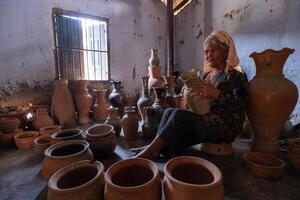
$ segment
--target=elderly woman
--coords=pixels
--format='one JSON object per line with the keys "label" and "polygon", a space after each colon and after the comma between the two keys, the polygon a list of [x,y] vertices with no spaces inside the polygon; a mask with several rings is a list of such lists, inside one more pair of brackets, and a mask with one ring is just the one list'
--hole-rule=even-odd
{"label": "elderly woman", "polygon": [[240,70],[238,58],[233,40],[226,32],[220,31],[216,31],[207,37],[204,43],[204,52],[205,56],[204,67],[204,78],[207,82],[191,89],[202,97],[206,97],[210,98],[210,112],[206,114],[200,115],[190,111],[174,108],[167,109],[164,113],[157,132],[157,137],[149,145],[135,150],[139,152],[136,157],[150,158],[159,153],[174,157],[181,149],[201,143],[206,142],[220,143],[221,142],[231,143],[242,130],[245,117],[245,111],[248,100],[248,83],[246,75]]}

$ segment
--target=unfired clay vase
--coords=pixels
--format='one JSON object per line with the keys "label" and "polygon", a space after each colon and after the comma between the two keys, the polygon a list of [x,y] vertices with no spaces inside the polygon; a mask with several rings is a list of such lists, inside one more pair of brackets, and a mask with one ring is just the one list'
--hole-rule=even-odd
{"label": "unfired clay vase", "polygon": [[142,79],[142,90],[141,95],[137,103],[137,106],[143,122],[145,119],[145,115],[144,108],[148,106],[151,106],[153,102],[152,101],[149,95],[148,88],[148,83],[149,77],[147,76],[143,76]]}
{"label": "unfired clay vase", "polygon": [[86,160],[82,161],[75,162],[57,171],[50,179],[48,183],[48,192],[47,199],[50,200],[103,200],[104,184],[104,168],[103,164],[98,161],[92,162]]}
{"label": "unfired clay vase", "polygon": [[109,95],[109,100],[112,106],[118,108],[118,113],[121,118],[123,115],[123,111],[125,104],[125,95],[123,91],[121,89],[121,81],[111,81],[112,85],[113,85],[113,89],[111,93]]}
{"label": "unfired clay vase", "polygon": [[250,81],[249,86],[250,99],[247,114],[251,123],[254,133],[254,143],[252,147],[254,151],[276,153],[278,150],[278,137],[286,121],[295,107],[298,97],[298,90],[294,83],[284,77],[282,73],[283,68],[288,56],[294,52],[294,49],[285,48],[278,51],[268,49],[260,53],[253,52],[250,57],[254,59],[256,67],[256,76]]}
{"label": "unfired clay vase", "polygon": [[160,62],[159,58],[158,57],[158,49],[151,49],[151,55],[149,61],[149,65],[152,66],[154,65],[159,66]]}
{"label": "unfired clay vase", "polygon": [[50,116],[49,116],[47,107],[41,108],[43,107],[36,109],[36,114],[34,119],[33,120],[33,126],[34,130],[38,130],[42,127],[49,126],[53,125],[54,123]]}
{"label": "unfired clay vase", "polygon": [[105,121],[107,119],[108,115],[108,111],[109,105],[105,98],[105,96],[107,89],[104,89],[100,90],[96,90],[94,91],[96,95],[96,100],[94,105],[93,106],[93,116],[94,120],[99,121]]}
{"label": "unfired clay vase", "polygon": [[175,76],[163,76],[164,81],[166,88],[166,98],[165,96],[166,101],[170,107],[176,107],[176,102],[174,98],[174,92],[175,80]]}
{"label": "unfired clay vase", "polygon": [[138,117],[135,110],[129,110],[125,112],[125,114],[122,119],[122,123],[123,131],[125,139],[126,140],[136,140],[138,137],[138,130],[139,122]]}
{"label": "unfired clay vase", "polygon": [[104,197],[105,200],[152,200],[161,200],[161,184],[159,176],[159,171],[157,165],[151,161],[146,159],[140,158],[134,158],[120,161],[112,165],[107,171],[105,175],[105,180],[106,184],[105,188]]}
{"label": "unfired clay vase", "polygon": [[113,126],[114,128],[115,133],[118,138],[119,136],[121,131],[122,125],[121,119],[119,118],[118,113],[118,108],[115,108],[112,107],[108,108],[108,110],[109,114],[107,120],[106,118],[105,124],[109,124]]}
{"label": "unfired clay vase", "polygon": [[45,152],[45,157],[42,164],[42,174],[44,179],[48,181],[51,176],[57,171],[62,168],[68,165],[77,161],[86,160],[93,160],[93,155],[90,149],[89,150],[89,146],[88,142],[81,140],[72,140],[60,143],[50,146]]}
{"label": "unfired clay vase", "polygon": [[89,114],[90,111],[92,106],[92,97],[89,93],[87,88],[88,82],[87,80],[79,80],[75,82],[76,88],[75,100],[76,106],[78,113],[78,122],[81,124],[85,124],[89,122],[90,121]]}
{"label": "unfired clay vase", "polygon": [[84,132],[80,129],[65,129],[58,132],[52,134],[51,137],[51,145],[55,144],[69,140],[82,140],[83,138],[82,133]]}
{"label": "unfired clay vase", "polygon": [[39,132],[37,131],[27,131],[23,132],[20,132],[14,136],[14,139],[16,144],[19,149],[24,150],[32,149],[34,144],[34,139],[38,137],[39,136]]}
{"label": "unfired clay vase", "polygon": [[56,80],[55,83],[56,87],[54,93],[53,93],[51,109],[51,116],[58,121],[61,126],[65,128],[72,127],[76,126],[76,113],[75,106],[73,101],[72,96],[67,86],[68,86],[68,81],[66,80]]}
{"label": "unfired clay vase", "polygon": [[163,182],[164,191],[166,200],[206,200],[220,200],[224,199],[224,191],[223,184],[222,175],[220,171],[215,165],[208,161],[202,158],[186,156],[181,156],[183,157],[178,157],[171,160],[165,165],[164,170],[165,176]]}

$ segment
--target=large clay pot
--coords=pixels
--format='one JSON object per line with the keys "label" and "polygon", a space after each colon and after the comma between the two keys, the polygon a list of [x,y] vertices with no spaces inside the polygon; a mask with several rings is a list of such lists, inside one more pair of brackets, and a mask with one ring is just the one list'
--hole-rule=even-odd
{"label": "large clay pot", "polygon": [[14,139],[16,144],[19,149],[24,150],[32,149],[34,145],[34,139],[38,137],[39,136],[39,132],[37,131],[26,131],[24,132],[20,132],[14,136]]}
{"label": "large clay pot", "polygon": [[149,77],[147,76],[143,76],[142,79],[142,90],[141,95],[137,103],[137,106],[143,122],[145,119],[145,115],[144,108],[148,106],[151,106],[153,102],[149,96],[148,87],[148,83]]}
{"label": "large clay pot", "polygon": [[125,139],[126,140],[136,140],[138,136],[138,133],[139,121],[135,110],[129,110],[125,112],[125,114],[122,119],[122,123],[123,131]]}
{"label": "large clay pot", "polygon": [[129,159],[117,162],[110,167],[107,171],[105,175],[105,181],[106,183],[104,197],[105,200],[140,200],[161,200],[161,184],[159,176],[159,171],[157,165],[151,161],[146,159],[138,158],[133,159]]}
{"label": "large clay pot", "polygon": [[198,70],[192,69],[194,70],[187,71],[182,73],[180,77],[184,84],[184,98],[189,106],[192,110],[194,112],[200,114],[205,114],[209,112],[210,110],[210,99],[201,97],[200,93],[193,93],[192,95],[191,91],[193,86],[201,84],[204,81],[200,79],[200,73]]}
{"label": "large clay pot", "polygon": [[51,137],[51,145],[55,144],[69,140],[82,140],[83,138],[82,133],[84,132],[80,129],[66,129],[62,130],[52,134]]}
{"label": "large clay pot", "polygon": [[93,155],[90,149],[89,150],[89,146],[88,142],[81,140],[72,140],[60,143],[50,146],[45,152],[45,157],[42,164],[42,174],[44,179],[48,181],[51,176],[57,171],[62,168],[68,165],[77,161],[86,160],[93,160]]}
{"label": "large clay pot", "polygon": [[113,89],[111,93],[109,95],[109,100],[112,106],[118,108],[118,113],[120,117],[123,115],[123,111],[125,104],[125,95],[123,91],[121,89],[121,81],[111,81],[112,85],[113,85]]}
{"label": "large clay pot", "polygon": [[121,131],[122,125],[121,119],[119,117],[117,111],[118,113],[118,108],[116,108],[110,107],[108,110],[109,114],[107,120],[106,118],[105,124],[109,124],[113,126],[114,128],[115,133],[118,138],[119,136]]}
{"label": "large clay pot", "polygon": [[105,96],[107,89],[104,89],[100,90],[96,90],[94,91],[96,95],[96,100],[94,105],[93,106],[93,116],[94,120],[99,121],[105,121],[107,119],[108,115],[108,111],[109,105],[105,98]]}
{"label": "large clay pot", "polygon": [[78,122],[81,124],[85,124],[89,122],[90,121],[89,114],[90,111],[92,106],[92,96],[88,93],[87,84],[88,86],[88,81],[86,80],[79,80],[75,82],[76,88],[75,100],[76,106],[78,113]]}
{"label": "large clay pot", "polygon": [[284,48],[284,49],[277,51],[270,49],[264,51],[260,53],[255,52],[250,55],[254,60],[256,67],[256,76],[250,81],[249,85],[250,99],[247,113],[254,132],[254,138],[253,151],[276,153],[278,150],[278,144],[277,140],[284,125],[294,108],[298,98],[298,93],[297,88],[294,83],[284,77],[282,73],[283,67],[289,55],[293,53],[294,49]]}
{"label": "large clay pot", "polygon": [[55,82],[56,86],[52,99],[51,112],[51,116],[58,121],[61,126],[65,128],[72,127],[76,126],[76,112],[72,96],[67,86],[69,81],[65,80],[56,80]]}
{"label": "large clay pot", "polygon": [[86,160],[73,163],[57,171],[50,179],[48,183],[48,192],[47,199],[50,200],[103,200],[104,184],[104,168],[103,164],[98,161],[92,163],[89,161]]}
{"label": "large clay pot", "polygon": [[202,158],[186,156],[181,156],[183,157],[178,157],[171,160],[165,165],[164,170],[165,176],[163,182],[164,191],[166,200],[195,200],[193,199],[202,200],[220,200],[224,199],[224,193],[222,175],[219,169],[215,165],[208,161]]}
{"label": "large clay pot", "polygon": [[54,123],[50,116],[48,115],[48,111],[47,107],[41,107],[36,110],[36,114],[34,119],[33,120],[33,126],[34,130],[38,130],[42,127],[49,126],[53,125]]}

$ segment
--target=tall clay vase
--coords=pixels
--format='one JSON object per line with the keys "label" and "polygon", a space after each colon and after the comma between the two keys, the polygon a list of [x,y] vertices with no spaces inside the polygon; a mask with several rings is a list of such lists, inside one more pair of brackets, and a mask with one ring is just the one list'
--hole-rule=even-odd
{"label": "tall clay vase", "polygon": [[85,124],[89,122],[90,121],[89,114],[90,111],[92,106],[92,96],[88,93],[87,84],[88,86],[88,81],[86,80],[78,80],[80,81],[76,81],[75,86],[76,84],[76,89],[75,100],[76,106],[78,113],[78,122],[81,124]]}
{"label": "tall clay vase", "polygon": [[151,55],[149,61],[149,65],[152,66],[154,65],[159,66],[160,62],[160,61],[158,57],[158,50],[156,49],[151,49]]}
{"label": "tall clay vase", "polygon": [[298,93],[297,88],[294,83],[284,77],[282,71],[285,63],[289,55],[293,53],[295,49],[283,48],[284,49],[276,51],[271,49],[268,49],[260,53],[254,52],[249,56],[254,59],[256,67],[256,76],[250,81],[249,85],[250,99],[247,114],[251,123],[254,133],[254,143],[252,147],[254,151],[274,153],[278,152],[278,144],[277,140],[284,125],[294,108],[298,98]]}
{"label": "tall clay vase", "polygon": [[143,137],[150,140],[155,138],[156,137],[156,133],[159,125],[159,122],[157,118],[156,119],[155,110],[153,108],[149,107],[145,107],[144,109],[145,115],[145,119],[142,124],[142,129]]}
{"label": "tall clay vase", "polygon": [[138,117],[135,110],[127,110],[125,114],[122,119],[122,124],[125,140],[136,140],[138,136],[138,130],[139,122]]}
{"label": "tall clay vase", "polygon": [[142,79],[142,85],[143,83],[142,89],[141,96],[138,101],[137,104],[138,109],[141,116],[143,122],[145,119],[145,115],[144,108],[148,106],[151,106],[153,102],[149,96],[148,87],[148,83],[149,77],[147,76],[143,76]]}
{"label": "tall clay vase", "polygon": [[43,127],[48,126],[50,126],[54,124],[53,120],[50,117],[48,113],[48,109],[46,107],[44,108],[41,107],[36,110],[36,115],[33,121],[33,126],[34,130],[38,130]]}
{"label": "tall clay vase", "polygon": [[72,96],[67,86],[69,81],[65,80],[56,80],[55,83],[56,87],[54,93],[53,93],[51,109],[51,116],[58,121],[59,124],[64,128],[68,128],[76,126],[76,112]]}
{"label": "tall clay vase", "polygon": [[119,117],[118,112],[118,108],[111,107],[109,108],[108,109],[109,114],[105,122],[105,124],[109,124],[113,126],[114,128],[115,133],[118,138],[120,135],[121,130],[122,126],[122,123],[120,118]]}
{"label": "tall clay vase", "polygon": [[169,106],[166,101],[165,99],[166,93],[165,88],[161,87],[154,87],[155,97],[156,97],[154,102],[151,107],[151,108],[155,110],[157,120],[159,123],[163,114],[164,110],[166,110]]}
{"label": "tall clay vase", "polygon": [[105,98],[105,94],[107,90],[105,89],[101,89],[103,90],[97,90],[93,91],[96,93],[96,100],[94,105],[93,106],[93,116],[94,120],[99,121],[105,121],[107,119],[108,115],[108,111],[109,105]]}
{"label": "tall clay vase", "polygon": [[176,102],[174,98],[174,92],[175,80],[175,76],[163,76],[164,81],[166,86],[166,91],[167,91],[165,99],[166,99],[166,101],[170,107],[176,107]]}
{"label": "tall clay vase", "polygon": [[111,93],[109,95],[109,100],[112,106],[118,108],[118,113],[121,118],[123,115],[123,111],[125,104],[125,95],[123,91],[121,89],[121,81],[111,81],[112,85],[113,85],[113,89]]}

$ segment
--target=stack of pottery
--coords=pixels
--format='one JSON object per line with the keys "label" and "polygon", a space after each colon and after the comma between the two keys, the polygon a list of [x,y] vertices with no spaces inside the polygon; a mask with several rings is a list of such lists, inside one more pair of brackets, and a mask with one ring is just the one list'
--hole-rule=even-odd
{"label": "stack of pottery", "polygon": [[41,136],[46,135],[50,136],[54,133],[61,131],[61,126],[59,125],[52,125],[50,126],[45,126],[40,128],[39,131]]}
{"label": "stack of pottery", "polygon": [[51,145],[59,143],[64,141],[71,140],[82,140],[83,138],[82,133],[84,132],[80,129],[65,129],[58,132],[52,134],[51,137]]}
{"label": "stack of pottery", "polygon": [[51,176],[57,171],[62,168],[68,165],[77,161],[86,160],[93,160],[93,155],[89,147],[89,146],[88,142],[81,140],[69,140],[71,141],[67,141],[56,144],[49,147],[45,152],[45,157],[42,164],[42,170],[43,178],[48,181]]}
{"label": "stack of pottery", "polygon": [[136,140],[138,137],[138,132],[139,122],[138,117],[135,110],[129,110],[125,111],[125,114],[122,119],[122,123],[123,131],[125,139],[126,140]]}
{"label": "stack of pottery", "polygon": [[106,91],[108,90],[104,89],[101,89],[103,90],[94,90],[94,91],[96,95],[96,100],[94,105],[93,106],[93,116],[94,120],[99,121],[105,121],[107,119],[108,115],[108,111],[109,105],[105,98]]}
{"label": "stack of pottery", "polygon": [[299,172],[300,172],[300,138],[293,138],[288,141],[288,157],[293,167]]}
{"label": "stack of pottery", "polygon": [[144,108],[148,106],[151,106],[153,102],[152,101],[149,95],[148,88],[148,83],[149,77],[147,76],[143,76],[142,79],[142,90],[141,95],[137,103],[137,106],[143,122],[144,120],[145,122],[145,115]]}
{"label": "stack of pottery", "polygon": [[78,114],[78,122],[81,124],[85,124],[89,122],[90,121],[89,114],[90,111],[92,106],[92,96],[88,93],[87,84],[88,86],[88,81],[86,80],[79,80],[74,84],[76,85],[75,100],[77,110]]}
{"label": "stack of pottery", "polygon": [[161,200],[161,184],[159,176],[159,171],[157,165],[151,161],[146,159],[138,158],[133,159],[129,159],[117,162],[110,167],[107,171],[105,175],[106,189],[105,187],[104,197],[105,199],[122,200],[126,199],[135,200]]}
{"label": "stack of pottery", "polygon": [[34,139],[38,137],[39,136],[39,132],[37,131],[24,131],[26,132],[21,132],[15,135],[14,138],[16,144],[19,149],[23,150],[32,149],[34,145]]}
{"label": "stack of pottery", "polygon": [[34,119],[33,120],[33,129],[35,130],[39,130],[41,127],[50,126],[54,124],[53,120],[52,120],[48,114],[48,110],[47,107],[41,107],[36,110],[36,114]]}
{"label": "stack of pottery", "polygon": [[96,157],[103,157],[109,155],[111,155],[114,151],[117,143],[115,134],[113,126],[108,124],[97,124],[87,129],[86,134],[86,141],[90,143],[90,147]]}
{"label": "stack of pottery", "polygon": [[157,54],[158,54],[158,50],[156,49],[151,49],[151,56],[149,60],[149,65],[148,69],[149,73],[148,88],[149,94],[151,94],[151,91],[152,87],[163,87],[164,82],[160,74],[161,70],[161,69],[160,65],[159,67],[160,61]]}
{"label": "stack of pottery", "polygon": [[103,200],[104,184],[104,168],[103,164],[98,161],[92,162],[86,160],[82,161],[75,162],[57,171],[50,179],[48,183],[48,191],[47,200],[57,200],[78,199],[99,200]]}
{"label": "stack of pottery", "polygon": [[34,139],[34,143],[33,150],[38,153],[42,155],[43,155],[45,151],[49,146],[50,148],[51,143],[51,139],[50,135],[42,135]]}
{"label": "stack of pottery", "polygon": [[113,89],[111,93],[109,95],[109,100],[112,106],[116,108],[118,108],[118,113],[121,118],[123,114],[123,110],[125,105],[125,95],[123,91],[121,89],[121,81],[111,81],[111,82],[113,85]]}
{"label": "stack of pottery", "polygon": [[118,138],[120,135],[121,130],[122,126],[122,124],[121,120],[118,115],[118,108],[111,107],[109,108],[108,109],[109,114],[105,122],[105,124],[109,124],[113,126],[114,128],[115,133]]}

